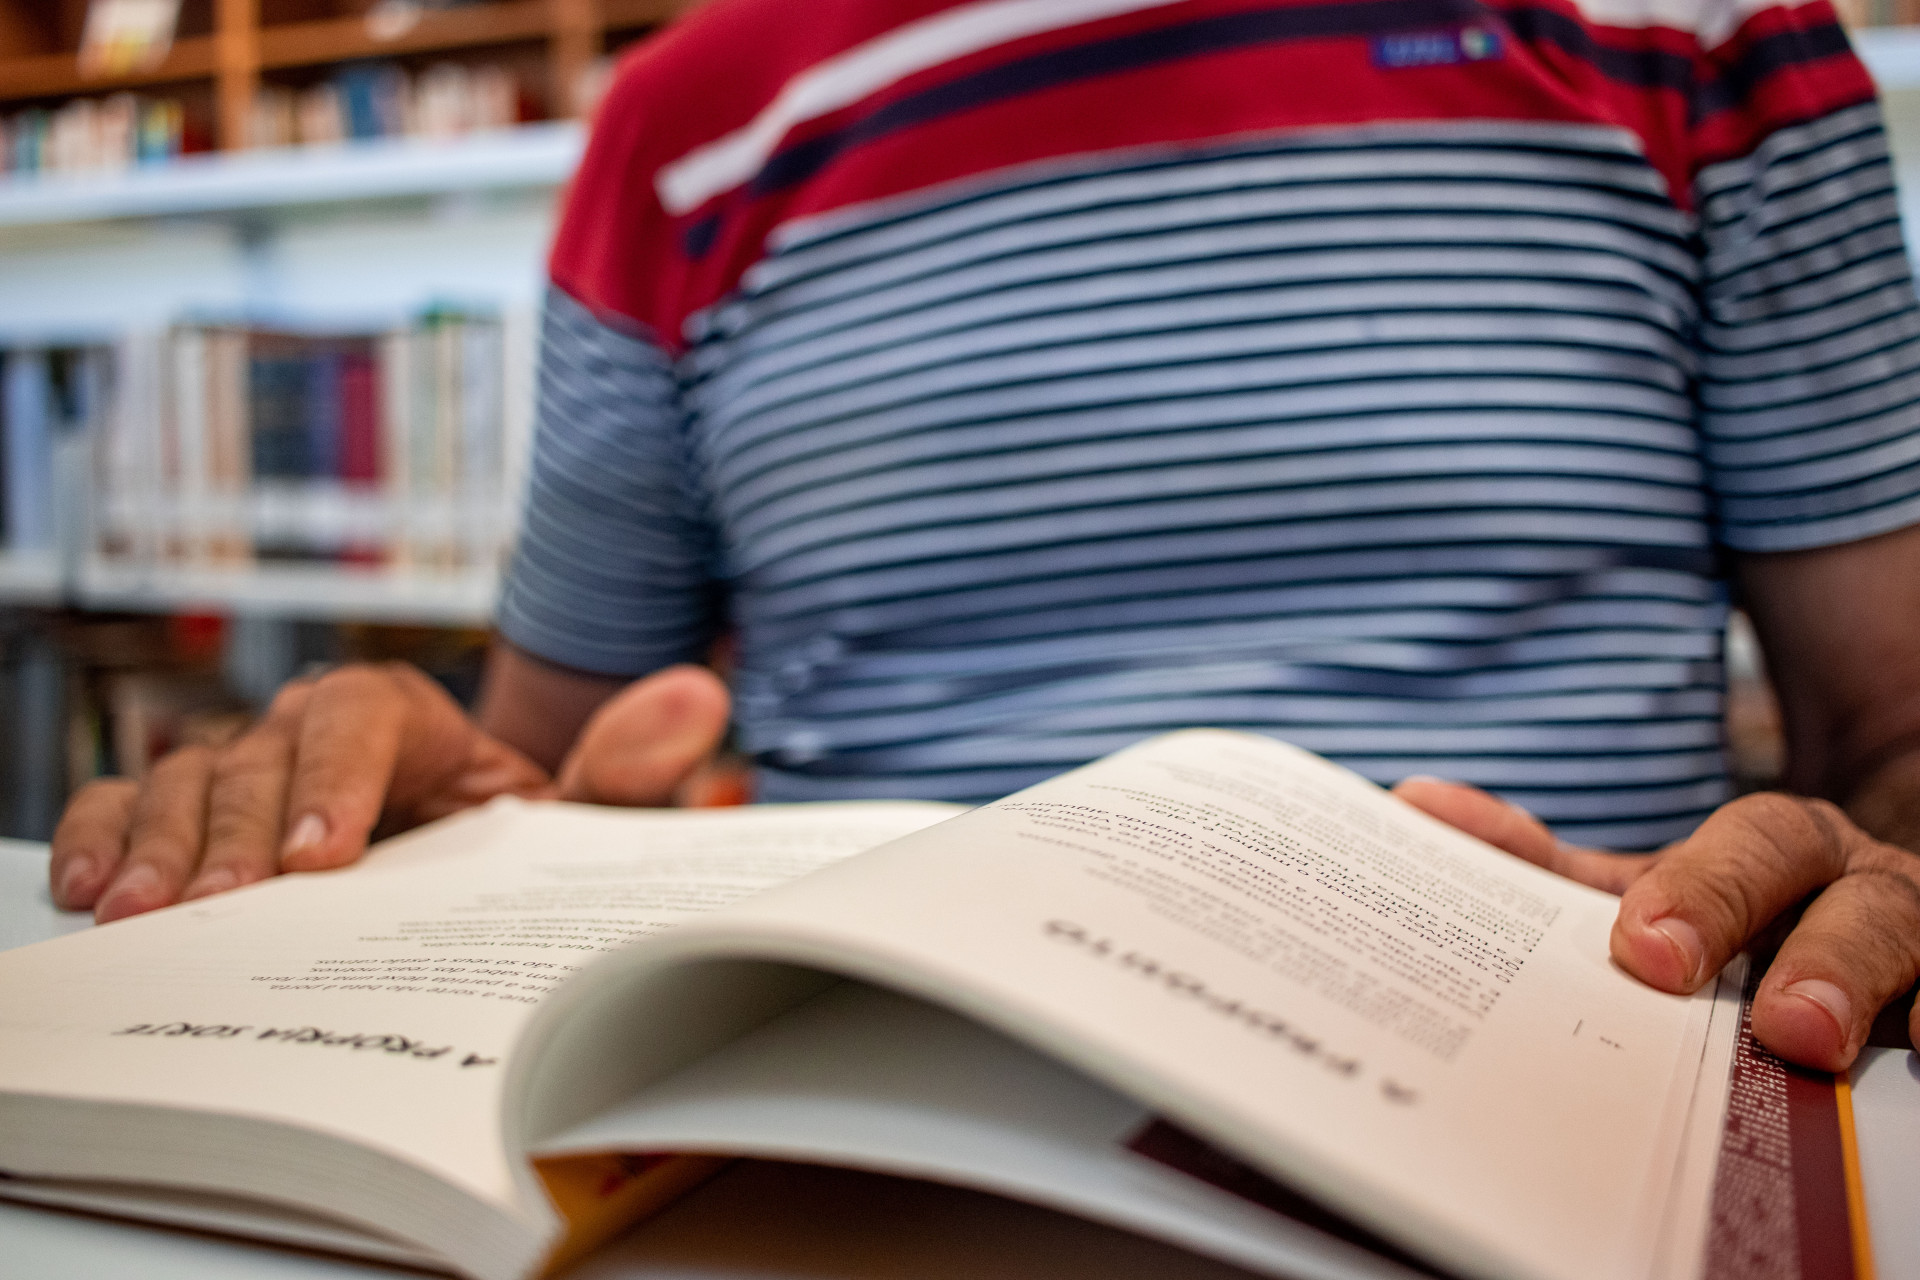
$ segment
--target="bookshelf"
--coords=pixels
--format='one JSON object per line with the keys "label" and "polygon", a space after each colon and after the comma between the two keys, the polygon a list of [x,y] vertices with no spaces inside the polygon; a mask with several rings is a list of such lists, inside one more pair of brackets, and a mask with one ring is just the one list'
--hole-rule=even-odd
{"label": "bookshelf", "polygon": [[34,101],[164,87],[192,94],[210,103],[210,140],[220,150],[239,150],[247,146],[249,114],[264,77],[353,60],[447,54],[496,46],[535,46],[543,64],[544,84],[534,86],[550,119],[572,116],[572,89],[600,53],[608,33],[655,27],[676,15],[688,0],[488,0],[478,3],[384,6],[353,0],[185,0],[178,32],[163,60],[154,65],[112,72],[88,72],[76,58],[87,0],[0,0],[0,110]]}
{"label": "bookshelf", "polygon": [[[183,321],[337,333],[390,331],[427,308],[451,305],[498,315],[507,334],[505,486],[515,487],[530,417],[531,346],[555,191],[576,164],[585,136],[568,90],[617,37],[643,35],[687,6],[687,0],[432,0],[398,6],[367,0],[184,0],[173,46],[158,65],[104,76],[87,73],[76,53],[87,0],[0,0],[0,110],[137,88],[201,95],[215,116],[211,151],[105,172],[43,172],[0,177],[0,348],[23,351],[123,346],[129,336],[163,334]],[[0,550],[0,604],[146,611],[205,610],[272,618],[475,626],[488,619],[496,586],[492,564],[432,567],[256,563],[226,567],[127,561],[100,554],[97,449],[66,459],[60,489],[80,511],[54,549]],[[506,53],[523,73],[530,50],[539,58],[530,123],[451,138],[384,137],[324,146],[247,148],[242,116],[267,78],[288,72],[321,75],[352,61],[497,56]]]}
{"label": "bookshelf", "polygon": [[[390,139],[317,153],[218,156],[116,179],[37,181],[0,193],[0,348],[12,354],[81,349],[106,353],[127,397],[128,352],[163,341],[187,322],[325,336],[384,334],[416,324],[423,308],[451,305],[498,319],[502,454],[493,473],[503,498],[516,491],[531,421],[533,343],[555,192],[578,156],[580,129],[564,122],[440,145]],[[52,485],[65,518],[52,547],[0,552],[0,605],[153,612],[200,611],[332,622],[377,621],[477,627],[489,619],[497,584],[496,563],[322,564],[257,559],[227,567],[101,553],[107,486],[102,448],[123,405],[110,401],[56,425]]]}
{"label": "bookshelf", "polygon": [[[307,553],[259,544],[229,561],[181,550],[164,525],[193,504],[163,494],[162,529],[132,555],[114,530],[116,491],[103,467],[103,441],[117,428],[112,399],[132,351],[158,349],[194,326],[378,343],[443,313],[486,318],[497,327],[500,464],[486,482],[510,506],[531,426],[533,346],[556,196],[583,148],[579,89],[614,49],[671,19],[687,0],[183,0],[173,45],[156,65],[104,75],[83,70],[78,53],[89,0],[0,0],[0,120],[55,119],[72,104],[162,103],[179,114],[174,146],[134,163],[17,166],[10,136],[0,170],[0,372],[49,362],[98,374],[104,394],[0,397],[0,421],[26,404],[39,418],[31,472],[40,491],[33,536],[16,543],[22,503],[0,504],[0,703],[10,722],[0,741],[0,780],[21,803],[0,812],[6,833],[44,839],[69,787],[103,770],[137,770],[155,749],[244,723],[245,710],[309,663],[403,657],[430,669],[460,697],[470,692],[498,587],[497,562],[464,516],[451,550],[418,535],[419,494],[388,495],[413,541],[388,550]],[[402,81],[405,127],[322,145],[259,145],[262,102],[304,96],[367,70]],[[512,83],[510,124],[475,113],[454,130],[415,129],[425,82],[437,71],[462,68]]]}

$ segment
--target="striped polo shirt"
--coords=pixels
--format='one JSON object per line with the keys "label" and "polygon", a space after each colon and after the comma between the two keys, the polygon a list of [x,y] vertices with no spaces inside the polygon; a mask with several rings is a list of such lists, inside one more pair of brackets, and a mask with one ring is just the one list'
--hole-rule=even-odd
{"label": "striped polo shirt", "polygon": [[1920,520],[1919,325],[1873,91],[1824,0],[1792,8],[1756,0],[718,0],[628,57],[601,112],[553,252],[530,494],[498,621],[511,644],[570,669],[633,677],[735,638],[736,729],[768,800],[894,795],[981,801],[1173,726],[1224,725],[1280,736],[1386,783],[1417,771],[1472,781],[1527,805],[1570,839],[1634,849],[1682,836],[1729,792],[1721,741],[1726,555],[1843,543]]}

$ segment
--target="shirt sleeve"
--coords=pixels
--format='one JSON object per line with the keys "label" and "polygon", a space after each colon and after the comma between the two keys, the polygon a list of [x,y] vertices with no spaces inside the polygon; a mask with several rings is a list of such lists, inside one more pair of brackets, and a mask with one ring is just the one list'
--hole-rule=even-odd
{"label": "shirt sleeve", "polygon": [[712,539],[687,452],[670,357],[652,341],[555,287],[549,293],[542,334],[536,425],[521,529],[504,585],[496,623],[505,640],[541,659],[599,675],[632,676],[703,656],[716,630],[715,593],[711,579]]}
{"label": "shirt sleeve", "polygon": [[1695,106],[1699,129],[1723,155],[1699,169],[1695,186],[1704,253],[1699,394],[1706,455],[1722,542],[1740,551],[1786,551],[1857,540],[1920,521],[1920,325],[1881,116],[1870,85],[1823,2],[1794,9],[1766,8],[1708,58]]}

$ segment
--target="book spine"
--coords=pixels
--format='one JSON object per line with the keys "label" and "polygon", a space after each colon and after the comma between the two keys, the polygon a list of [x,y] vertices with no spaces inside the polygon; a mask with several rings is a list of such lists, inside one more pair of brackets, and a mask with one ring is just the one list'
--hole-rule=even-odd
{"label": "book spine", "polygon": [[341,355],[338,367],[340,424],[337,470],[348,514],[348,532],[341,559],[354,564],[379,564],[382,559],[381,431],[381,385],[377,359],[370,343],[360,343]]}
{"label": "book spine", "polygon": [[526,482],[526,464],[530,457],[533,432],[540,328],[539,307],[522,303],[505,309],[502,316],[502,463],[500,487],[496,496],[502,550],[512,541],[522,493]]}
{"label": "book spine", "polygon": [[441,317],[430,321],[425,334],[429,356],[421,388],[426,402],[415,439],[415,512],[425,528],[425,561],[430,567],[444,571],[454,566],[453,498],[458,468],[459,427],[457,398],[459,389],[457,320]]}
{"label": "book spine", "polygon": [[158,555],[158,508],[164,481],[159,453],[164,428],[162,413],[166,392],[167,339],[164,333],[135,329],[122,335],[114,347],[112,392],[98,428],[92,438],[93,501],[90,512],[90,545],[101,557],[136,563],[153,561]]}
{"label": "book spine", "polygon": [[[11,353],[0,351],[0,442],[12,436],[10,407],[4,389],[6,385],[7,369],[13,357]],[[7,478],[6,449],[0,444],[0,536],[4,536],[4,531],[7,526]]]}
{"label": "book spine", "polygon": [[53,549],[54,515],[51,504],[53,396],[49,358],[45,351],[19,350],[10,354],[4,366],[6,435],[5,444],[5,537],[7,548],[17,551],[41,551]]}
{"label": "book spine", "polygon": [[307,388],[303,416],[308,457],[305,465],[304,508],[297,555],[326,559],[339,557],[349,540],[349,518],[339,468],[342,435],[340,385],[343,354],[330,343],[304,355]]}
{"label": "book spine", "polygon": [[252,524],[247,499],[253,481],[249,389],[248,337],[244,331],[225,329],[209,334],[207,365],[208,439],[210,491],[208,515],[215,531],[210,547],[210,559],[225,565],[245,564],[253,558]]}
{"label": "book spine", "polygon": [[471,321],[461,326],[460,341],[459,414],[460,424],[457,499],[461,530],[460,562],[471,567],[490,567],[497,561],[500,542],[500,524],[496,501],[501,485],[502,413],[501,327],[495,322]]}
{"label": "book spine", "polygon": [[379,359],[382,509],[385,517],[383,538],[388,562],[397,567],[412,566],[416,561],[409,506],[412,493],[411,449],[416,413],[416,339],[409,329],[387,332],[379,341]]}
{"label": "book spine", "polygon": [[306,484],[310,457],[308,413],[310,409],[308,362],[278,336],[257,333],[243,336],[248,348],[246,363],[246,397],[251,483],[249,520],[256,557],[281,558],[297,555],[304,540]]}
{"label": "book spine", "polygon": [[172,506],[178,514],[179,538],[176,555],[189,564],[201,564],[212,558],[211,544],[216,528],[210,518],[209,504],[213,494],[212,469],[208,435],[208,388],[207,335],[200,327],[184,327],[172,335],[167,424],[170,464],[167,472]]}

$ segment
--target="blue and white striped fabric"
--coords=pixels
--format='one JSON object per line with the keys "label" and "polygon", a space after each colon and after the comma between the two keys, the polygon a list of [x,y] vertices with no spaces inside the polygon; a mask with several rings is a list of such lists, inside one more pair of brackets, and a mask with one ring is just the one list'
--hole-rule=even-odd
{"label": "blue and white striped fabric", "polygon": [[1865,537],[1920,520],[1920,437],[1915,411],[1920,385],[1914,350],[1920,327],[1878,110],[1869,104],[1773,136],[1754,157],[1711,167],[1697,183],[1706,239],[1700,399],[1706,451],[1725,541],[1738,549],[1757,551],[1789,550]]}
{"label": "blue and white striped fabric", "polygon": [[1766,551],[1852,540],[1920,517],[1912,412],[1920,344],[1872,106],[1780,134],[1758,155],[1703,174],[1700,219],[1677,208],[1629,134],[1601,126],[1507,122],[1381,125],[1065,160],[787,225],[735,294],[695,319],[681,359],[553,294],[529,515],[499,621],[508,640],[557,664],[627,676],[698,655],[724,614],[739,639],[737,724],[769,800],[883,796],[988,799],[1166,728],[1209,723],[1273,733],[1387,782],[1418,771],[1477,782],[1531,807],[1569,839],[1633,849],[1681,836],[1728,793],[1721,747],[1722,547]]}

